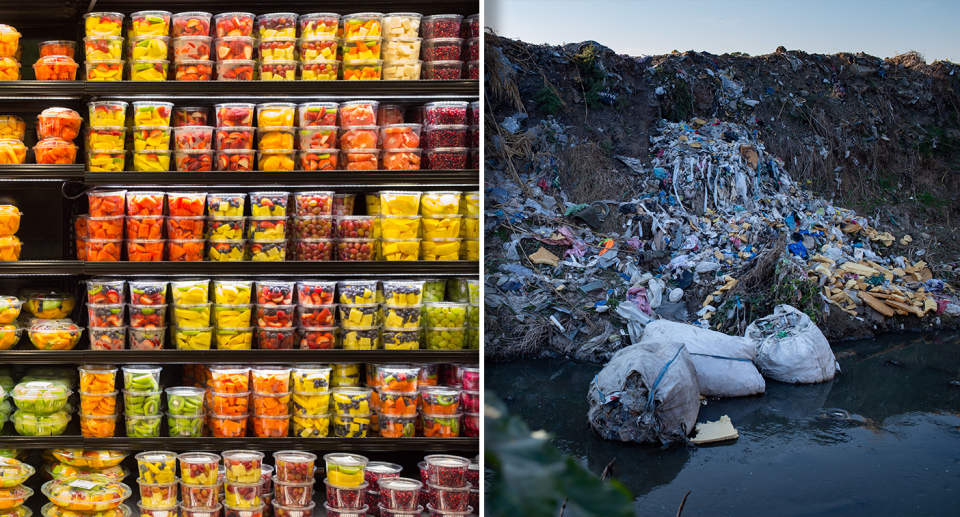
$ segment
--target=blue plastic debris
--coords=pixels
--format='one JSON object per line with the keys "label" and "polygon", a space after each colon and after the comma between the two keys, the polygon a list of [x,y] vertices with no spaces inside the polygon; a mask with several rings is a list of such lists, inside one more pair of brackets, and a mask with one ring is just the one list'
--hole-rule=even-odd
{"label": "blue plastic debris", "polygon": [[793,243],[788,246],[789,251],[805,260],[809,257],[805,246],[801,243]]}

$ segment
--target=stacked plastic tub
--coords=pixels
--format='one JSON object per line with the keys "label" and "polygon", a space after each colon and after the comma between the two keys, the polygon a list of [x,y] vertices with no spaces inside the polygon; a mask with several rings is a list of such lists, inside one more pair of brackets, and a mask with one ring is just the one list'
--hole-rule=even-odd
{"label": "stacked plastic tub", "polygon": [[466,169],[469,151],[467,147],[468,111],[472,111],[470,104],[464,101],[441,101],[425,104],[424,109],[423,133],[425,169]]}
{"label": "stacked plastic tub", "polygon": [[176,170],[182,172],[207,172],[213,170],[213,160],[214,156],[213,145],[213,137],[214,127],[190,125],[186,126],[174,127],[173,131],[176,151],[174,155]]}
{"label": "stacked plastic tub", "polygon": [[480,34],[480,25],[479,14],[474,14],[463,19],[460,36],[464,41],[464,48],[462,54],[463,61],[466,61],[466,69],[463,78],[475,80],[479,79],[479,72],[480,66],[479,62]]}
{"label": "stacked plastic tub", "polygon": [[219,454],[200,452],[187,452],[179,455],[181,500],[180,507],[183,515],[198,513],[209,513],[213,515],[218,515],[221,508],[220,500],[223,484],[219,481],[218,472],[220,458]]}
{"label": "stacked plastic tub", "polygon": [[[16,206],[10,205],[0,205],[0,261],[15,261],[19,260],[22,246],[20,239],[15,235],[19,230],[22,213]],[[16,318],[16,314],[10,320],[1,323],[10,323]],[[2,348],[2,342],[0,342],[0,348]]]}
{"label": "stacked plastic tub", "polygon": [[165,81],[168,76],[170,49],[170,29],[172,13],[165,11],[140,11],[131,14],[127,33],[128,63],[128,78],[133,81]]}
{"label": "stacked plastic tub", "polygon": [[235,450],[222,452],[224,468],[224,499],[223,504],[226,515],[261,515],[265,507],[262,498],[263,494],[262,462],[264,454],[259,452]]}
{"label": "stacked plastic tub", "polygon": [[137,481],[139,488],[140,499],[138,503],[141,510],[140,514],[146,516],[155,516],[170,512],[176,512],[178,505],[178,487],[180,480],[176,475],[177,453],[164,451],[139,452],[136,456],[139,475]]}
{"label": "stacked plastic tub", "polygon": [[130,280],[129,285],[131,296],[129,308],[129,324],[127,345],[129,349],[138,350],[159,350],[163,348],[167,329],[166,322],[167,306],[166,301],[167,283],[162,281],[138,280]]}
{"label": "stacked plastic tub", "polygon": [[253,367],[251,372],[253,389],[252,396],[253,415],[252,420],[255,436],[260,437],[286,437],[289,432],[290,410],[291,393],[289,389],[290,384],[291,368],[278,366]]}
{"label": "stacked plastic tub", "polygon": [[22,53],[20,46],[20,41],[21,35],[16,28],[8,25],[0,25],[0,81],[15,81],[21,79],[21,65],[19,61]]}
{"label": "stacked plastic tub", "polygon": [[[85,145],[87,170],[95,172],[119,172],[124,170],[126,153],[125,146],[126,131],[125,122],[125,114],[128,103],[120,101],[99,101],[88,103],[89,115],[89,126],[86,131]],[[85,40],[95,40],[116,38],[122,41],[122,37],[93,38],[89,37]],[[88,53],[87,67],[92,61]]]}
{"label": "stacked plastic tub", "polygon": [[[299,349],[332,349],[337,348],[340,329],[335,324],[337,305],[334,300],[335,282],[331,281],[305,280],[297,283],[298,302],[296,313],[299,324]],[[330,375],[328,370],[326,378]]]}
{"label": "stacked plastic tub", "polygon": [[163,418],[162,405],[162,392],[159,381],[161,368],[144,365],[131,365],[121,367],[123,377],[124,415],[126,427],[126,436],[140,438],[160,436],[160,426]]}
{"label": "stacked plastic tub", "polygon": [[215,33],[216,38],[213,42],[214,47],[213,54],[216,60],[217,74],[219,80],[253,80],[255,67],[254,54],[255,40],[253,36],[255,18],[252,13],[238,12],[218,13],[214,18]]}
{"label": "stacked plastic tub", "polygon": [[381,310],[383,327],[381,340],[383,348],[389,350],[418,350],[421,337],[421,320],[424,280],[383,280],[383,286],[384,303]]}
{"label": "stacked plastic tub", "polygon": [[124,324],[125,300],[124,280],[93,279],[87,282],[87,292],[88,330],[91,350],[123,350],[126,340],[127,328]]}
{"label": "stacked plastic tub", "polygon": [[[460,236],[462,240],[460,250],[460,260],[479,260],[480,240],[480,227],[479,208],[480,192],[464,192],[461,197],[459,212],[463,216]],[[471,149],[471,154],[477,150]]]}
{"label": "stacked plastic tub", "polygon": [[249,414],[250,382],[250,367],[224,365],[209,367],[210,375],[207,397],[207,407],[209,411],[209,426],[213,437],[244,437],[246,433]]}
{"label": "stacked plastic tub", "polygon": [[10,396],[18,409],[13,414],[11,419],[17,432],[24,436],[57,436],[63,434],[71,417],[69,413],[68,397],[73,393],[69,386],[61,382],[44,380],[31,381],[22,379],[11,391]]}
{"label": "stacked plastic tub", "polygon": [[4,514],[28,517],[32,515],[32,511],[24,505],[27,499],[33,495],[34,491],[23,484],[35,473],[35,468],[14,458],[0,457],[0,491],[3,495],[2,505],[4,506]]}
{"label": "stacked plastic tub", "polygon": [[[169,437],[202,437],[205,421],[205,389],[192,387],[170,387],[165,390],[167,402],[167,420]],[[189,479],[185,470],[183,483],[207,485],[208,479],[195,480]],[[181,457],[181,468],[185,465]],[[198,467],[193,467],[194,471],[198,471]],[[214,466],[214,477],[216,473],[216,467]],[[197,477],[196,473],[193,477]]]}
{"label": "stacked plastic tub", "polygon": [[417,80],[421,77],[422,65],[420,58],[422,40],[419,36],[422,15],[415,13],[389,13],[383,17],[383,40],[381,48],[381,54],[383,61],[383,67],[382,76],[384,80]]}
{"label": "stacked plastic tub", "polygon": [[309,452],[295,451],[279,451],[273,453],[275,468],[273,480],[274,494],[272,504],[275,517],[311,517],[316,504],[312,501],[315,482],[315,464],[317,456]]}
{"label": "stacked plastic tub", "polygon": [[324,507],[328,516],[353,515],[365,515],[369,508],[365,503],[365,492],[370,485],[366,480],[366,468],[369,462],[368,458],[356,454],[340,453],[332,453],[324,456],[326,477],[325,482],[327,495]]}
{"label": "stacked plastic tub", "polygon": [[218,171],[250,171],[254,169],[255,151],[253,151],[254,135],[254,115],[255,105],[246,103],[228,103],[215,105],[214,109],[216,126],[215,135],[215,145]]}
{"label": "stacked plastic tub", "polygon": [[311,102],[298,105],[298,124],[299,162],[302,170],[311,171],[318,171],[337,170],[339,154],[337,139],[338,135],[337,116],[339,109],[339,104],[334,102]]}
{"label": "stacked plastic tub", "polygon": [[375,12],[365,12],[346,15],[341,18],[342,35],[340,53],[342,57],[341,72],[340,77],[345,80],[380,80],[382,76],[383,60],[380,59],[383,30],[383,14]]}
{"label": "stacked plastic tub", "polygon": [[172,103],[159,101],[136,101],[132,103],[133,115],[133,170],[139,172],[162,172],[170,170],[171,153],[170,147]]}
{"label": "stacked plastic tub", "polygon": [[256,281],[256,329],[257,345],[259,349],[292,349],[297,340],[298,332],[295,325],[296,309],[294,302],[294,293],[296,289],[296,283],[292,281],[268,280]]}
{"label": "stacked plastic tub", "polygon": [[292,367],[291,376],[291,388],[292,392],[291,405],[292,412],[290,430],[291,436],[304,437],[325,437],[329,436],[330,418],[329,408],[330,394],[330,381],[331,367],[324,365],[301,365]]}
{"label": "stacked plastic tub", "polygon": [[[214,327],[213,332],[216,349],[251,349],[253,338],[252,318],[254,310],[252,299],[253,282],[245,280],[234,280],[218,279],[213,281],[214,293],[214,302],[213,309]],[[209,342],[204,345],[209,350]]]}
{"label": "stacked plastic tub", "polygon": [[[336,35],[341,15],[333,13],[312,13],[299,16],[300,38],[298,44],[300,63],[300,74],[302,80],[337,80],[340,63],[338,56],[339,40]],[[285,46],[285,42],[279,42],[280,46]]]}
{"label": "stacked plastic tub", "polygon": [[292,236],[297,260],[306,261],[331,261],[337,258],[334,251],[337,247],[337,235],[334,230],[333,204],[334,196],[333,191],[306,191],[294,193],[293,229]]}
{"label": "stacked plastic tub", "polygon": [[[163,216],[165,197],[165,192],[126,192],[126,229],[125,233],[128,261],[155,261],[162,260],[164,256],[165,241],[163,237],[167,219]],[[134,300],[135,305],[141,303]]]}
{"label": "stacked plastic tub", "polygon": [[[244,235],[247,220],[243,217],[246,200],[246,193],[209,193],[207,199],[208,225],[206,251],[206,260],[215,261],[243,261],[247,245]],[[245,301],[232,302],[218,301],[216,303],[250,303],[250,287],[247,285]],[[228,290],[225,296],[231,299],[235,297],[233,292]]]}
{"label": "stacked plastic tub", "polygon": [[424,62],[423,67],[423,78],[430,80],[459,80],[462,76],[464,60],[460,57],[464,39],[460,38],[463,16],[452,14],[442,14],[423,17],[421,25],[423,34],[422,57]]}
{"label": "stacked plastic tub", "polygon": [[84,44],[86,81],[122,81],[125,61],[122,59],[123,55],[124,39],[122,35],[122,29],[125,16],[121,13],[109,12],[96,12],[84,14],[85,33]]}
{"label": "stacked plastic tub", "polygon": [[428,501],[426,508],[431,515],[440,515],[446,512],[456,512],[471,513],[475,509],[469,505],[472,485],[468,480],[470,460],[458,456],[446,455],[429,455],[424,458],[426,476],[424,491]]}
{"label": "stacked plastic tub", "polygon": [[297,105],[292,103],[272,102],[257,105],[257,135],[258,169],[262,171],[292,171],[295,167],[295,161],[294,140],[297,130],[294,124],[296,115]]}
{"label": "stacked plastic tub", "polygon": [[212,14],[198,11],[174,14],[171,18],[171,28],[172,42],[171,53],[173,57],[175,70],[175,81],[210,81],[214,76],[214,62],[210,59],[211,53],[212,39],[209,35]]}

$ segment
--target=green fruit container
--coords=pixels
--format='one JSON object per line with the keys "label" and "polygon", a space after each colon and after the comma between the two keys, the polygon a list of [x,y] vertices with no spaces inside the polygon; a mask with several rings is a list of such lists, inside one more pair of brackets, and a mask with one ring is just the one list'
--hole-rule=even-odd
{"label": "green fruit container", "polygon": [[20,435],[27,436],[58,436],[64,433],[71,418],[65,411],[61,411],[48,415],[41,416],[28,413],[22,410],[19,410],[14,413],[12,418],[15,429]]}
{"label": "green fruit container", "polygon": [[205,390],[201,388],[191,387],[172,387],[165,390],[167,401],[168,412],[170,415],[183,416],[204,415],[205,411],[204,404]]}
{"label": "green fruit container", "polygon": [[159,378],[162,368],[143,365],[122,366],[124,382],[124,389],[132,391],[151,392],[160,390]]}
{"label": "green fruit container", "polygon": [[37,415],[48,415],[61,410],[66,405],[68,397],[73,392],[60,383],[48,381],[34,381],[17,384],[11,392],[11,397],[18,408],[26,413]]}
{"label": "green fruit container", "polygon": [[125,415],[130,416],[148,416],[153,417],[162,415],[161,408],[162,392],[158,391],[151,391],[143,392],[137,391],[123,390],[124,400]]}
{"label": "green fruit container", "polygon": [[444,328],[452,328],[463,327],[465,323],[467,304],[454,302],[426,302],[424,306],[425,327]]}
{"label": "green fruit container", "polygon": [[465,345],[465,327],[449,328],[442,328],[428,327],[424,329],[426,334],[426,348],[431,349],[450,350],[463,349]]}
{"label": "green fruit container", "polygon": [[480,281],[475,279],[467,279],[468,297],[468,303],[475,304],[480,304]]}
{"label": "green fruit container", "polygon": [[445,300],[446,280],[444,279],[428,279],[424,281],[423,294],[423,302],[441,302]]}

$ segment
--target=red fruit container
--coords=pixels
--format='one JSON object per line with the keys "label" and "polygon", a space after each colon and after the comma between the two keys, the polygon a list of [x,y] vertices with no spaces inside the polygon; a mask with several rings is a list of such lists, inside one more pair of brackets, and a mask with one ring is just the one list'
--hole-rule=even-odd
{"label": "red fruit container", "polygon": [[178,60],[175,64],[175,80],[180,81],[208,81],[212,79],[213,73],[213,61],[203,60],[185,60]]}
{"label": "red fruit container", "polygon": [[341,238],[353,238],[366,239],[375,238],[376,216],[356,216],[344,215],[336,217],[337,236]]}
{"label": "red fruit container", "polygon": [[298,105],[298,115],[299,124],[301,128],[311,127],[336,126],[339,107],[338,103],[328,102],[309,102]]}
{"label": "red fruit container", "polygon": [[343,103],[340,106],[340,126],[344,127],[353,126],[372,126],[376,124],[379,102],[373,101],[362,100]]}
{"label": "red fruit container", "polygon": [[154,240],[161,239],[163,235],[164,221],[164,216],[127,216],[125,238],[128,239],[137,239]]}
{"label": "red fruit container", "polygon": [[213,38],[206,36],[191,36],[187,37],[177,37],[172,40],[173,55],[176,62],[184,60],[202,60],[206,61],[211,59],[211,49]]}
{"label": "red fruit container", "polygon": [[210,25],[212,14],[205,12],[185,12],[174,14],[171,18],[171,36],[175,38],[193,36],[208,36],[210,32]]}
{"label": "red fruit container", "polygon": [[257,305],[257,325],[262,328],[288,328],[294,326],[295,312],[296,306],[292,305]]}
{"label": "red fruit container", "polygon": [[334,195],[333,210],[334,215],[353,215],[355,203],[356,194],[349,194],[339,193]]}
{"label": "red fruit container", "polygon": [[221,150],[216,152],[217,162],[217,171],[252,171],[255,161],[255,151],[247,149],[231,149],[226,150]]}
{"label": "red fruit container", "polygon": [[159,240],[130,239],[125,241],[127,249],[128,260],[132,262],[141,261],[163,261],[164,255],[164,249],[165,241],[161,239]]}
{"label": "red fruit container", "polygon": [[130,305],[129,314],[130,312],[130,328],[159,328],[165,326],[165,318],[167,306],[156,306]]}
{"label": "red fruit container", "polygon": [[174,109],[172,125],[175,129],[177,127],[194,126],[208,126],[209,108],[203,107],[178,107]]}
{"label": "red fruit container", "polygon": [[306,216],[332,215],[332,204],[333,192],[329,191],[312,191],[308,192],[298,192],[294,194],[295,202],[295,216]]}
{"label": "red fruit container", "polygon": [[326,486],[326,502],[341,510],[358,510],[364,506],[364,493],[369,485],[369,482],[364,482],[356,487],[341,487],[336,485],[332,485],[327,479],[323,479]]}
{"label": "red fruit container", "polygon": [[345,150],[362,149],[377,149],[379,130],[378,126],[355,126],[340,129],[339,134],[340,147]]}
{"label": "red fruit container", "polygon": [[340,239],[338,243],[338,260],[343,261],[370,261],[374,260],[376,240],[370,239]]}
{"label": "red fruit container", "polygon": [[337,338],[339,329],[336,327],[299,327],[300,349],[322,349],[326,350],[338,348]]}
{"label": "red fruit container", "polygon": [[166,219],[167,238],[179,240],[198,239],[203,238],[204,234],[205,216],[188,216],[184,217],[176,216],[171,216]]}
{"label": "red fruit container", "polygon": [[254,134],[254,127],[249,127],[236,126],[234,127],[219,127],[216,131],[216,148],[219,150],[239,150],[237,149],[250,150],[253,148]]}
{"label": "red fruit container", "polygon": [[260,305],[293,305],[293,294],[296,284],[290,281],[276,281],[270,280],[268,281],[260,281],[256,282],[256,303]]}
{"label": "red fruit container", "polygon": [[382,151],[380,168],[384,170],[419,170],[421,167],[421,149],[403,149],[397,150]]}
{"label": "red fruit container", "polygon": [[297,328],[257,328],[258,349],[293,349],[297,335]]}
{"label": "red fruit container", "polygon": [[336,235],[333,230],[333,216],[305,216],[294,218],[293,237],[300,239],[328,239],[332,238]]}
{"label": "red fruit container", "polygon": [[92,191],[87,193],[89,208],[88,217],[108,217],[112,216],[123,215],[125,203],[124,199],[126,192],[125,190],[114,190],[110,191]]}
{"label": "red fruit container", "polygon": [[202,239],[194,240],[168,240],[166,243],[166,248],[169,261],[202,261],[205,241]]}
{"label": "red fruit container", "polygon": [[39,139],[54,138],[61,138],[68,141],[73,142],[80,133],[80,127],[83,121],[80,115],[75,111],[64,108],[47,108],[38,116],[37,131]]}
{"label": "red fruit container", "polygon": [[420,138],[422,127],[420,124],[392,124],[381,127],[382,149],[386,150],[403,149],[417,149],[420,145]]}
{"label": "red fruit container", "polygon": [[297,69],[297,62],[292,60],[284,61],[265,61],[260,63],[259,69],[260,81],[292,81],[296,79]]}
{"label": "red fruit container", "polygon": [[37,80],[44,81],[72,81],[76,79],[76,73],[79,65],[70,57],[58,55],[50,55],[45,57],[41,57],[33,66]]}
{"label": "red fruit container", "polygon": [[276,480],[282,482],[301,483],[314,479],[314,468],[317,456],[309,452],[293,451],[279,451],[272,454],[275,460]]}
{"label": "red fruit container", "polygon": [[334,327],[336,306],[335,304],[325,305],[306,305],[300,304],[296,310],[299,324],[305,327]]}
{"label": "red fruit container", "polygon": [[174,137],[175,145],[177,150],[211,150],[213,147],[213,136],[214,128],[207,126],[184,126],[184,127],[174,127]]}
{"label": "red fruit container", "polygon": [[215,105],[216,123],[217,127],[232,126],[238,126],[248,128],[253,125],[254,119],[255,104],[251,103],[226,103]]}
{"label": "red fruit container", "polygon": [[249,37],[236,36],[232,37],[217,38],[213,43],[214,55],[217,61],[238,60],[253,60],[253,48],[256,42],[255,38]]}
{"label": "red fruit container", "polygon": [[335,126],[314,126],[307,128],[302,128],[298,130],[299,149],[304,151],[308,150],[331,149],[336,149],[338,146],[338,128]]}
{"label": "red fruit container", "polygon": [[463,19],[462,15],[448,14],[438,14],[440,15],[426,16],[422,18],[421,23],[422,34],[425,39],[442,38],[456,38],[460,36],[461,30],[461,23]]}
{"label": "red fruit container", "polygon": [[227,61],[218,61],[217,66],[217,71],[218,79],[224,81],[248,81],[253,80],[254,67],[256,62],[252,60],[229,60]]}
{"label": "red fruit container", "polygon": [[77,146],[67,141],[60,138],[47,138],[38,142],[34,148],[36,160],[36,164],[48,164],[69,165],[75,163],[77,151]]}
{"label": "red fruit container", "polygon": [[41,57],[54,56],[65,56],[74,59],[77,46],[77,43],[73,41],[48,41],[39,43],[39,52]]}
{"label": "red fruit container", "polygon": [[331,281],[306,280],[297,283],[298,303],[304,305],[312,305],[321,306],[334,304],[334,295],[336,287],[336,283]]}
{"label": "red fruit container", "polygon": [[456,125],[467,124],[467,111],[469,103],[462,101],[439,101],[437,102],[427,103],[424,107],[424,119],[423,123],[429,125]]}
{"label": "red fruit container", "polygon": [[123,326],[124,322],[124,304],[104,304],[102,305],[88,305],[88,313],[89,325],[93,327],[103,328],[110,327],[114,328]]}
{"label": "red fruit container", "polygon": [[219,14],[214,17],[215,33],[218,38],[237,36],[251,37],[253,33],[254,15],[250,13],[237,12]]}
{"label": "red fruit container", "polygon": [[309,171],[328,171],[337,170],[339,154],[339,150],[335,149],[327,149],[323,150],[315,149],[317,150],[299,151],[298,156],[302,170]]}
{"label": "red fruit container", "polygon": [[177,171],[195,172],[210,171],[213,169],[213,161],[214,151],[210,150],[177,150],[174,155]]}

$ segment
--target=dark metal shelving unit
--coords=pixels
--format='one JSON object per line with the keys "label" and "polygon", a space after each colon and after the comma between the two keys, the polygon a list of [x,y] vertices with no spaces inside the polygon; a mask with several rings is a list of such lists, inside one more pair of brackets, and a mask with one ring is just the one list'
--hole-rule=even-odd
{"label": "dark metal shelving unit", "polygon": [[295,450],[328,451],[349,450],[359,452],[422,451],[467,451],[479,449],[479,439],[466,437],[450,438],[302,438],[295,437],[269,438],[244,437],[240,438],[173,438],[169,437],[147,438],[116,437],[110,438],[85,438],[74,434],[48,437],[0,436],[0,441],[8,448],[25,449],[72,448],[96,450],[135,450],[218,451],[241,449],[262,450]]}
{"label": "dark metal shelving unit", "polygon": [[96,276],[202,276],[206,275],[227,276],[250,276],[341,277],[347,276],[372,277],[434,276],[438,277],[475,276],[479,275],[479,263],[474,261],[428,262],[251,262],[84,262],[84,274]]}
{"label": "dark metal shelving unit", "polygon": [[337,187],[338,191],[347,192],[351,190],[364,191],[374,187],[385,189],[410,190],[414,187],[447,187],[453,189],[476,189],[479,182],[479,171],[475,169],[465,170],[374,171],[357,172],[353,171],[332,171],[328,173],[301,171],[266,173],[261,171],[243,172],[218,171],[214,172],[175,172],[153,173],[131,172],[86,172],[83,176],[85,184],[92,186],[155,187],[170,187],[201,186],[221,188],[240,187],[288,187],[295,188],[318,187]]}

